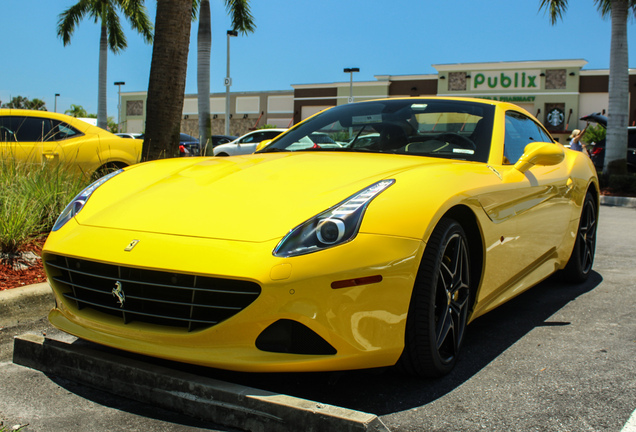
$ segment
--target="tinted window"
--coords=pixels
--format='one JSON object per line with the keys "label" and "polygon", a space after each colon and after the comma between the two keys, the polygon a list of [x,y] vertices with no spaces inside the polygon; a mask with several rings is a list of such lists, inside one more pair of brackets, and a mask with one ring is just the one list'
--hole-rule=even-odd
{"label": "tinted window", "polygon": [[510,111],[506,113],[504,152],[504,163],[515,164],[524,152],[526,146],[532,142],[553,142],[547,133],[530,118],[520,113]]}
{"label": "tinted window", "polygon": [[82,135],[81,133],[69,125],[61,121],[44,118],[34,117],[9,116],[0,118],[0,139],[4,141],[27,142],[58,141],[66,139],[70,137]]}
{"label": "tinted window", "polygon": [[66,123],[56,120],[51,120],[52,127],[50,132],[45,136],[44,141],[58,141],[82,135],[82,133]]}
{"label": "tinted window", "polygon": [[261,140],[273,139],[274,138],[281,134],[281,132],[279,131],[270,131],[262,133],[264,134]]}
{"label": "tinted window", "polygon": [[239,142],[244,143],[250,143],[255,141],[255,136],[260,134],[251,134],[241,139]]}

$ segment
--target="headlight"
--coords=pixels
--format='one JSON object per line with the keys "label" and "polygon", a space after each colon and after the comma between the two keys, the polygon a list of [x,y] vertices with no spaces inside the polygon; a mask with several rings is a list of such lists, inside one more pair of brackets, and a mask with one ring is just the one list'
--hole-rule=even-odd
{"label": "headlight", "polygon": [[79,213],[86,203],[89,198],[96,189],[113,177],[124,171],[120,169],[104,176],[87,187],[74,198],[66,207],[60,215],[54,225],[51,231],[57,231],[78,213]]}
{"label": "headlight", "polygon": [[274,256],[283,257],[289,257],[312,253],[350,241],[357,235],[365,210],[371,201],[378,195],[390,186],[396,182],[392,179],[380,181],[371,185],[331,208],[308,220],[290,231],[281,241],[273,251]]}

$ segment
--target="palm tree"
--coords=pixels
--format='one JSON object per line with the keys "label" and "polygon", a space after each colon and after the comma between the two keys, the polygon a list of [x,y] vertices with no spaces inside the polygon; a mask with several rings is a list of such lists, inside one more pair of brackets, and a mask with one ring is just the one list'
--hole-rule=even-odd
{"label": "palm tree", "polygon": [[[615,174],[622,174],[626,172],[627,136],[628,117],[629,79],[627,37],[627,17],[632,14],[636,16],[636,0],[593,0],[603,17],[611,16],[611,35],[610,62],[608,120],[606,144],[606,153],[604,161],[603,174],[606,178]],[[568,0],[541,0],[540,9],[547,9],[553,25],[563,17],[568,5]]]}
{"label": "palm tree", "polygon": [[96,23],[100,22],[101,30],[98,81],[98,126],[107,129],[107,57],[108,47],[115,55],[127,47],[127,41],[121,26],[120,19],[117,11],[120,10],[122,14],[129,22],[133,28],[139,32],[147,43],[152,42],[152,24],[147,15],[143,0],[79,0],[77,3],[60,14],[58,24],[58,36],[62,39],[64,46],[70,44],[72,35],[82,19],[87,16],[91,17]]}
{"label": "palm tree", "polygon": [[89,117],[86,110],[80,105],[72,104],[71,103],[71,108],[65,111],[65,114],[78,118],[79,117]]}
{"label": "palm tree", "polygon": [[[210,7],[209,0],[201,0],[199,11],[199,21],[197,47],[197,68],[198,100],[199,126],[199,139],[203,149],[206,145],[211,135],[210,114],[210,64],[211,42],[211,30]],[[254,20],[249,7],[249,0],[225,0],[226,10],[232,19],[232,29],[240,32],[243,34],[254,32],[255,28]]]}
{"label": "palm tree", "polygon": [[199,126],[199,140],[202,151],[207,146],[207,142],[211,135],[210,112],[210,102],[209,98],[210,92],[210,65],[211,43],[211,17],[209,0],[201,0],[199,11],[199,22],[197,44],[197,79]]}
{"label": "palm tree", "polygon": [[146,106],[146,114],[145,135],[142,153],[142,160],[152,160],[162,158],[178,156],[178,147],[181,119],[184,97],[191,22],[196,15],[195,0],[157,0],[157,6],[155,24],[155,33]]}

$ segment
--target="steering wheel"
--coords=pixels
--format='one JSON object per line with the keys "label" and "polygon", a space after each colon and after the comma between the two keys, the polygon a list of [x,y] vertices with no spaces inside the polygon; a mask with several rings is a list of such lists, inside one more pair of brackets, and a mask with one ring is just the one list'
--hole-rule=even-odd
{"label": "steering wheel", "polygon": [[470,139],[464,136],[457,133],[451,132],[446,132],[439,135],[438,139],[454,144],[466,149],[477,150],[475,143]]}

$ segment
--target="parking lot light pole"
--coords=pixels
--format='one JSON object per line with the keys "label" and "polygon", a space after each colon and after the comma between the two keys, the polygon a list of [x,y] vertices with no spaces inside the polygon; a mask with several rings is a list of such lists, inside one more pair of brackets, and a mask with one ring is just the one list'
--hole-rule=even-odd
{"label": "parking lot light pole", "polygon": [[57,113],[57,99],[60,95],[59,93],[55,93],[54,111],[55,112]]}
{"label": "parking lot light pole", "polygon": [[225,135],[230,135],[230,88],[231,84],[230,69],[230,37],[234,37],[238,36],[238,32],[235,30],[227,30],[227,54],[226,75],[225,79],[226,93],[225,118]]}
{"label": "parking lot light pole", "polygon": [[344,68],[344,72],[350,74],[350,91],[348,103],[352,103],[353,101],[353,79],[352,77],[354,72],[358,72],[361,70],[358,68]]}
{"label": "parking lot light pole", "polygon": [[121,116],[121,86],[126,84],[122,81],[118,81],[120,82],[115,82],[114,85],[118,86],[118,113],[117,132],[121,134],[121,124],[120,120]]}

